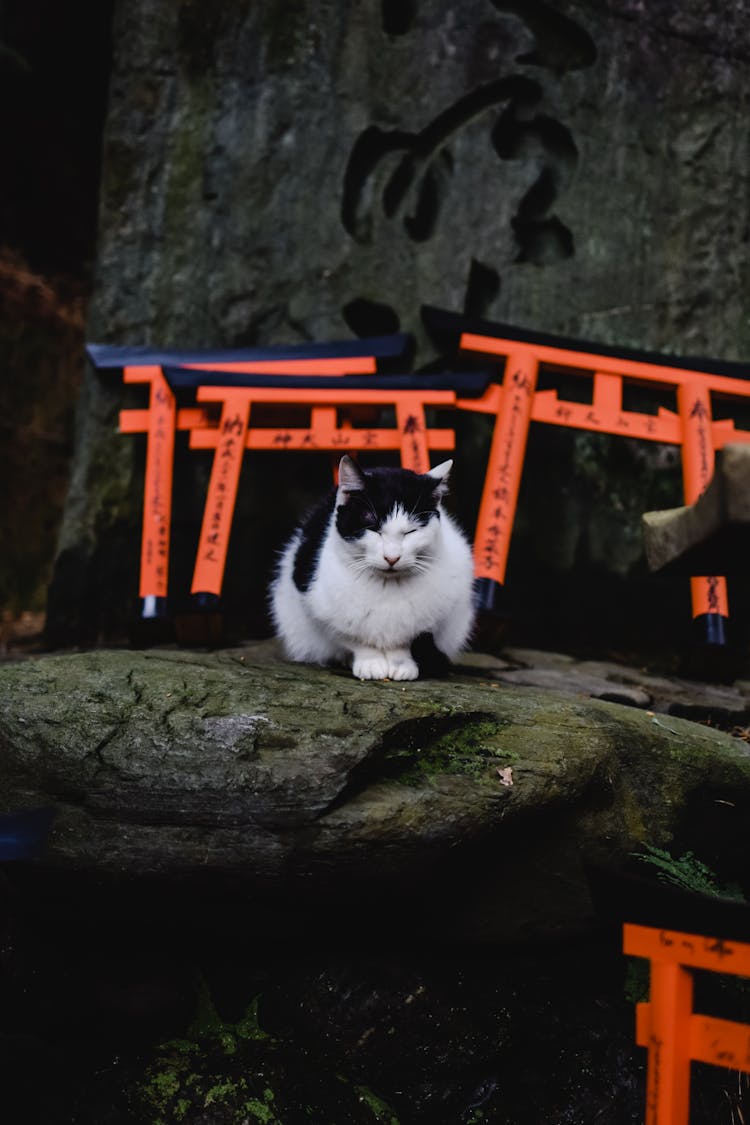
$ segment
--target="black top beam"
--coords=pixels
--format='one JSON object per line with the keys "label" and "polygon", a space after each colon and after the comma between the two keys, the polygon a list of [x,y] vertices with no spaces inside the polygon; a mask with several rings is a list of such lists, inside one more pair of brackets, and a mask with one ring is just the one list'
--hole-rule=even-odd
{"label": "black top beam", "polygon": [[97,369],[115,369],[133,365],[176,365],[188,363],[210,363],[296,359],[346,358],[371,355],[380,358],[401,357],[413,340],[408,334],[394,334],[388,336],[284,346],[223,349],[167,349],[144,345],[116,345],[89,343],[86,347],[88,358]]}
{"label": "black top beam", "polygon": [[284,389],[303,389],[308,388],[343,390],[455,390],[465,394],[482,394],[492,378],[488,372],[460,372],[441,374],[422,374],[418,373],[333,376],[282,375],[230,372],[167,366],[162,369],[172,390],[182,390],[205,385],[231,387],[266,387]]}
{"label": "black top beam", "polygon": [[535,331],[503,323],[483,320],[425,305],[421,310],[422,320],[433,342],[443,350],[452,351],[458,348],[461,333],[468,333],[575,351],[644,363],[714,374],[746,380],[750,378],[750,361],[746,364],[703,357],[684,357],[671,354],[617,347],[600,343]]}

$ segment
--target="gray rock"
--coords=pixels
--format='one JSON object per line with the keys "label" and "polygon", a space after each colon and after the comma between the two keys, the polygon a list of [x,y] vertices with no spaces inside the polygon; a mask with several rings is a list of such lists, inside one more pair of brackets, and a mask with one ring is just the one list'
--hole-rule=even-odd
{"label": "gray rock", "polygon": [[704,851],[706,824],[715,825],[711,856],[717,868],[743,866],[750,820],[750,748],[718,730],[614,704],[461,676],[409,684],[356,682],[349,674],[287,664],[273,657],[273,645],[208,654],[109,651],[46,657],[0,666],[0,789],[3,810],[53,803],[59,811],[48,854],[40,866],[60,889],[85,877],[99,888],[85,908],[95,912],[126,881],[130,905],[144,886],[166,905],[175,887],[203,886],[220,906],[242,901],[257,926],[306,925],[315,912],[365,912],[366,926],[386,925],[449,938],[515,938],[581,929],[592,919],[584,863],[620,863],[643,842]]}
{"label": "gray rock", "polygon": [[507,647],[502,654],[507,660],[507,668],[486,667],[486,675],[503,683],[541,687],[569,694],[588,696],[640,707],[651,707],[655,712],[679,715],[699,721],[739,725],[747,722],[750,717],[750,683],[739,681],[730,686],[659,674],[650,670],[610,661],[579,660],[569,654]]}
{"label": "gray rock", "polygon": [[750,555],[750,444],[727,445],[718,454],[714,473],[705,490],[692,505],[643,514],[642,525],[647,560],[651,569],[688,575],[717,574],[746,576],[747,560]]}
{"label": "gray rock", "polygon": [[647,707],[652,701],[651,696],[639,687],[628,685],[588,671],[586,665],[582,664],[568,671],[560,668],[530,668],[514,670],[497,674],[495,678],[509,685],[523,685],[572,694],[580,695],[638,707]]}

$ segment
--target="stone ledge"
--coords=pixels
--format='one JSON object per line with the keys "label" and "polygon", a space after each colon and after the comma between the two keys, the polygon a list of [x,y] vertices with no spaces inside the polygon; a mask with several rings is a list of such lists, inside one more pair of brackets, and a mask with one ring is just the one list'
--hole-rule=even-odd
{"label": "stone ledge", "polygon": [[694,504],[667,510],[645,513],[641,519],[647,561],[651,570],[684,575],[733,574],[746,575],[750,556],[750,444],[736,444],[727,446],[718,453],[714,475],[706,489]]}

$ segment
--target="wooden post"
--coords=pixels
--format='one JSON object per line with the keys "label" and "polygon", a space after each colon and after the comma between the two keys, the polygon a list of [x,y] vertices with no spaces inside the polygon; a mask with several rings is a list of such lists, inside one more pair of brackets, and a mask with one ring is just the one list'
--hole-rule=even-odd
{"label": "wooden post", "polygon": [[139,594],[142,601],[141,617],[152,618],[165,616],[168,585],[175,421],[176,411],[174,396],[158,366],[138,366],[124,368],[123,377],[125,383],[149,382],[149,406],[147,411],[122,411],[120,417],[120,432],[146,432],[147,436],[142,526]]}
{"label": "wooden post", "polygon": [[646,1125],[688,1125],[690,1094],[690,1018],[692,1013],[693,982],[691,973],[679,965],[652,960],[648,1028],[648,1059],[647,1070]]}
{"label": "wooden post", "polygon": [[[209,484],[191,589],[192,594],[209,594],[218,598],[221,592],[231,529],[248,427],[252,391],[245,388],[221,388],[222,410],[216,449]],[[200,402],[218,397],[215,388],[199,387],[197,397]]]}
{"label": "wooden post", "polygon": [[495,424],[480,506],[475,539],[475,567],[478,603],[481,608],[490,609],[494,607],[498,593],[504,581],[536,385],[538,364],[532,349],[515,344],[507,357],[501,398]]}
{"label": "wooden post", "polygon": [[395,402],[396,410],[397,427],[401,435],[401,466],[419,474],[428,472],[430,465],[424,406],[412,395],[404,394],[397,397]]}
{"label": "wooden post", "polygon": [[[715,457],[712,429],[711,394],[705,380],[696,379],[684,382],[677,388],[678,406],[682,428],[682,464],[685,504],[693,504],[706,488],[713,474]],[[702,640],[720,644],[726,643],[726,625],[729,614],[726,579],[718,576],[697,576],[691,578],[691,596],[694,622]]]}

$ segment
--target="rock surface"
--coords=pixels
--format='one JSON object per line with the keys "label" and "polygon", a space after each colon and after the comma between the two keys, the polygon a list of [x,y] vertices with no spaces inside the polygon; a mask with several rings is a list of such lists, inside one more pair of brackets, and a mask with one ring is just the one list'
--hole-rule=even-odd
{"label": "rock surface", "polygon": [[714,574],[730,575],[747,573],[746,561],[750,552],[750,444],[727,445],[718,455],[714,474],[705,490],[694,504],[664,511],[646,513],[642,519],[646,557],[652,570],[669,569],[669,573],[691,575]]}
{"label": "rock surface", "polygon": [[290,665],[275,658],[273,645],[264,644],[212,654],[108,651],[45,657],[0,667],[0,790],[3,810],[51,803],[59,810],[48,854],[41,868],[62,888],[86,878],[99,888],[87,907],[96,914],[107,896],[132,904],[149,887],[161,909],[170,910],[181,893],[183,907],[199,885],[217,904],[249,911],[256,925],[280,932],[292,923],[317,928],[363,918],[372,932],[398,924],[402,931],[446,938],[515,939],[578,929],[592,920],[584,863],[620,864],[643,843],[694,850],[724,876],[750,882],[747,858],[750,831],[750,750],[745,742],[710,727],[622,705],[498,682],[513,671],[479,669],[438,682],[360,684],[348,674]]}
{"label": "rock surface", "polygon": [[[750,720],[750,681],[741,678],[730,684],[707,683],[672,675],[661,674],[627,664],[608,660],[577,659],[571,655],[513,647],[503,650],[503,659],[493,666],[480,663],[490,678],[511,685],[524,685],[650,709],[656,713],[675,715],[728,729],[734,726],[744,735],[744,728]],[[475,667],[476,654],[467,654],[463,659],[466,666]]]}

